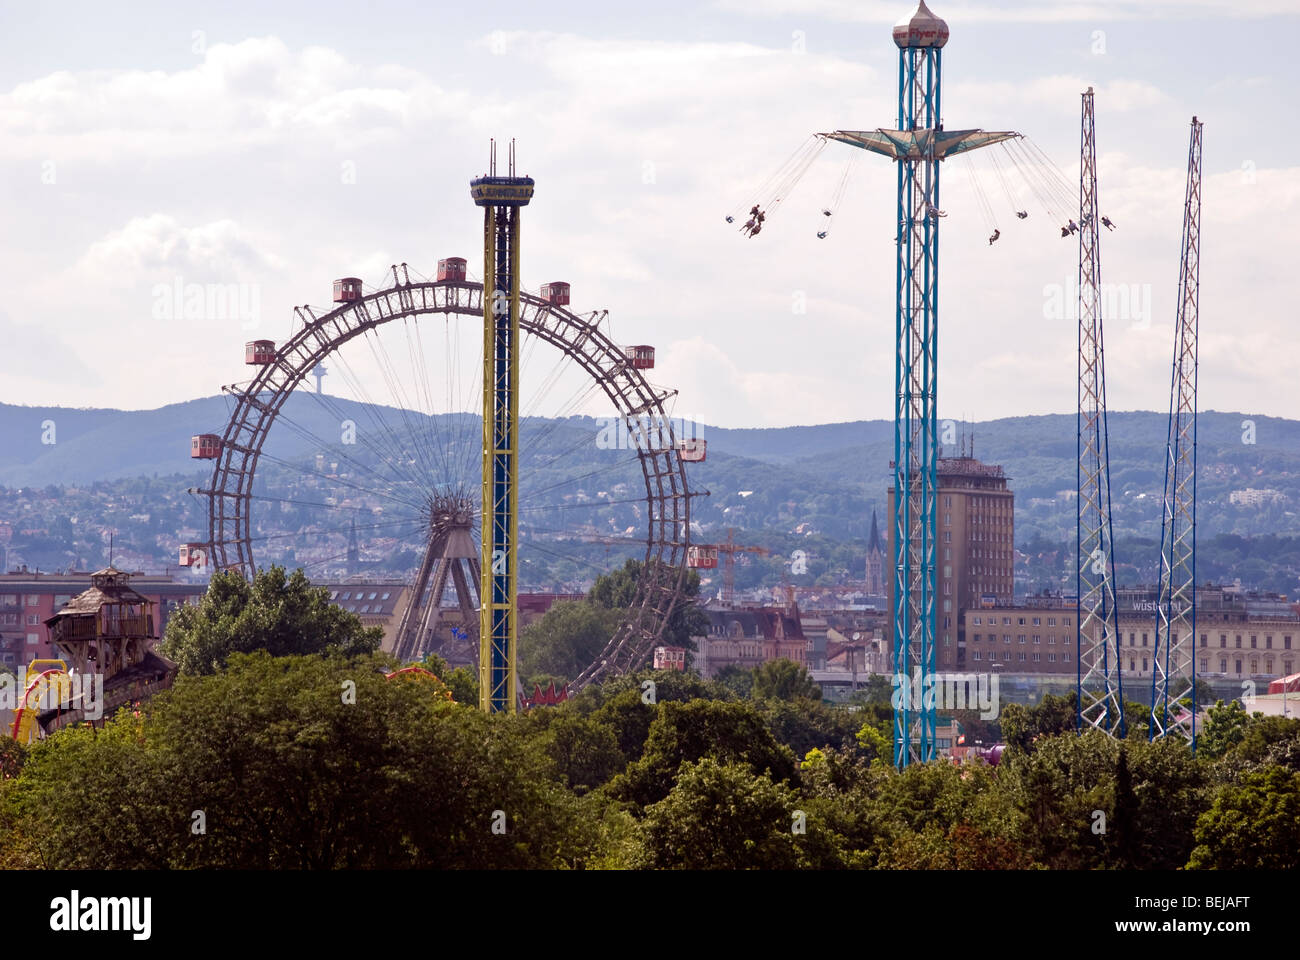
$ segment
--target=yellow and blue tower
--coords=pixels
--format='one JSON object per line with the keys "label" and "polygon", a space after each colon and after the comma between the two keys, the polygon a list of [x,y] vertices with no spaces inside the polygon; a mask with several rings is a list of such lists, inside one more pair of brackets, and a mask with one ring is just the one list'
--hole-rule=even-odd
{"label": "yellow and blue tower", "polygon": [[495,142],[491,149],[489,173],[471,181],[471,197],[484,211],[484,345],[482,541],[480,631],[480,707],[487,712],[515,712],[517,687],[518,419],[520,336],[519,317],[519,245],[521,208],[530,202],[535,184],[532,178],[515,176],[514,145],[511,141],[508,176],[496,176]]}

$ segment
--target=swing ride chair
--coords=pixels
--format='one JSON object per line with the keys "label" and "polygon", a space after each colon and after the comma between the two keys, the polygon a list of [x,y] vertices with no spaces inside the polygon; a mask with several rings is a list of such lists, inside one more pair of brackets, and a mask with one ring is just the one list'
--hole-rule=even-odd
{"label": "swing ride chair", "polygon": [[[757,200],[730,212],[725,219],[731,225],[743,220],[739,230],[751,239],[758,234],[809,171],[830,141],[843,143],[899,161],[958,158],[965,165],[981,216],[989,232],[988,243],[990,247],[1002,237],[1000,212],[1004,203],[1017,222],[1030,219],[1030,205],[1042,210],[1060,228],[1062,237],[1072,237],[1085,222],[1081,216],[1076,223],[1078,205],[1077,188],[1038,145],[1024,135],[1013,131],[986,131],[977,129],[944,131],[941,124],[938,129],[902,130],[842,130],[811,135],[759,189]],[[839,209],[861,153],[854,151],[846,162],[828,203],[820,209],[827,222],[815,236],[826,240],[835,214]],[[969,155],[978,148],[997,146],[983,153],[1002,196],[995,201],[985,186],[985,176]],[[925,214],[932,219],[947,218],[947,212],[930,205]],[[1103,215],[1099,223],[1111,231],[1116,225]]]}

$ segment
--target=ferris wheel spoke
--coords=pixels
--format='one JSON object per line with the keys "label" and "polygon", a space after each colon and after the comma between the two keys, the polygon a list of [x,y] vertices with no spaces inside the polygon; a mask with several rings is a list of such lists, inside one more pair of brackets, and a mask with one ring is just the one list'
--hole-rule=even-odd
{"label": "ferris wheel spoke", "polygon": [[421,479],[417,472],[412,472],[410,462],[411,456],[376,402],[371,397],[342,351],[334,354],[335,363],[340,365],[346,382],[357,398],[356,402],[362,407],[374,428],[374,436],[378,441],[387,445],[390,452],[380,458],[388,460],[412,483],[418,486],[424,485],[427,481]]}
{"label": "ferris wheel spoke", "polygon": [[292,461],[282,459],[263,452],[259,459],[271,462],[304,475],[324,480],[342,485],[366,494],[388,500],[418,509],[421,505],[417,502],[412,500],[376,490],[337,476],[333,476],[309,469]]}
{"label": "ferris wheel spoke", "polygon": [[[391,479],[384,476],[369,465],[351,456],[336,445],[329,443],[302,424],[285,414],[282,410],[277,417],[302,437],[316,444],[321,448],[357,467],[375,478],[378,483],[385,484],[391,483]],[[372,449],[380,459],[381,463],[386,462],[378,452]]]}
{"label": "ferris wheel spoke", "polygon": [[[422,464],[426,476],[448,476],[447,466],[441,455],[440,443],[430,445],[424,431],[417,428],[411,420],[408,408],[414,405],[400,386],[400,379],[396,373],[384,342],[377,331],[367,330],[365,337],[382,375],[395,402],[395,406]],[[437,417],[431,414],[428,419],[433,431],[437,435]]]}

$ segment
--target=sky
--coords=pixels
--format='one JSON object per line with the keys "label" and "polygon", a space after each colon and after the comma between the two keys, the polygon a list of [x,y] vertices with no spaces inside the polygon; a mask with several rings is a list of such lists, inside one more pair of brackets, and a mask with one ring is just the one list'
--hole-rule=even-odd
{"label": "sky", "polygon": [[[523,227],[523,286],[568,280],[575,311],[606,310],[617,341],[657,346],[654,382],[678,391],[674,413],[724,427],[777,426],[892,417],[895,172],[885,158],[859,153],[826,240],[815,237],[853,148],[832,143],[755,239],[724,223],[811,133],[895,126],[898,55],[889,28],[915,6],[876,0],[738,0],[652,4],[232,3],[206,6],[173,1],[112,9],[103,4],[0,4],[0,195],[8,226],[0,237],[0,340],[8,348],[0,402],[138,409],[185,401],[245,378],[243,341],[292,335],[295,304],[329,305],[331,279],[352,274],[380,286],[394,262],[430,275],[439,257],[461,255],[475,267],[482,219],[468,197],[468,179],[485,171],[489,137],[517,140],[520,170],[538,181]],[[1102,237],[1102,277],[1113,307],[1106,319],[1107,390],[1111,409],[1167,410],[1189,127],[1193,113],[1205,123],[1200,322],[1200,409],[1300,418],[1294,379],[1300,344],[1292,282],[1300,206],[1300,138],[1292,121],[1300,6],[1295,0],[1175,0],[1048,2],[935,0],[952,33],[944,54],[944,126],[1020,131],[1044,151],[1077,190],[1080,93],[1095,88],[1100,207],[1118,226]],[[1071,311],[1078,252],[1011,169],[1007,195],[993,162],[979,156],[943,165],[938,415],[975,420],[1075,410],[1077,329]],[[235,284],[245,307],[176,311],[174,289]]]}

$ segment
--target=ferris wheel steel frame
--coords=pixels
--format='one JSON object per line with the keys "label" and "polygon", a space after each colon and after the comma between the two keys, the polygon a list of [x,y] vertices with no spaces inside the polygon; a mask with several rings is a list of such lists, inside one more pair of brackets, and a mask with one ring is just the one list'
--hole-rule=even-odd
{"label": "ferris wheel steel frame", "polygon": [[[626,615],[600,655],[569,686],[574,691],[608,676],[634,668],[649,655],[684,593],[692,497],[685,468],[664,402],[677,392],[655,389],[621,348],[599,327],[603,312],[584,317],[523,290],[519,294],[518,329],[559,349],[593,378],[626,424],[643,472],[647,525],[642,575]],[[290,394],[323,359],[354,339],[389,322],[437,314],[484,318],[483,284],[472,281],[411,281],[406,265],[392,266],[393,284],[319,315],[310,305],[294,309],[303,326],[247,384],[222,387],[236,402],[223,434],[210,489],[195,491],[209,497],[209,552],[216,570],[234,570],[251,580],[255,572],[251,509],[255,472],[267,438]],[[642,429],[645,419],[656,423],[656,429]]]}

